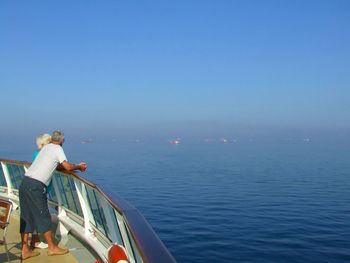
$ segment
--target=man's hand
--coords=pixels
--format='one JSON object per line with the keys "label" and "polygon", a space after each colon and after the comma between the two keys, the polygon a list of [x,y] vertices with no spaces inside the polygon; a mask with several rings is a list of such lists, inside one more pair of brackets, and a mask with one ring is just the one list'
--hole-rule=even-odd
{"label": "man's hand", "polygon": [[80,164],[79,162],[79,170],[83,172],[84,171],[87,169],[87,164],[85,162],[81,162]]}
{"label": "man's hand", "polygon": [[83,162],[82,162],[78,164],[73,164],[66,161],[62,162],[60,166],[62,166],[65,170],[70,171],[79,170],[81,171],[85,171],[87,168],[87,164]]}

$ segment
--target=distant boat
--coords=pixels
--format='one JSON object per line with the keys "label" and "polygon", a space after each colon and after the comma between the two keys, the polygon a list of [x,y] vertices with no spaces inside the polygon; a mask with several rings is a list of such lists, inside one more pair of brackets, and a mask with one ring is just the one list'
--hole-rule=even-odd
{"label": "distant boat", "polygon": [[170,140],[169,143],[172,144],[177,145],[181,143],[181,139],[177,138],[179,139]]}
{"label": "distant boat", "polygon": [[92,140],[90,137],[89,139],[85,139],[81,140],[81,144],[85,144],[93,142],[92,141]]}

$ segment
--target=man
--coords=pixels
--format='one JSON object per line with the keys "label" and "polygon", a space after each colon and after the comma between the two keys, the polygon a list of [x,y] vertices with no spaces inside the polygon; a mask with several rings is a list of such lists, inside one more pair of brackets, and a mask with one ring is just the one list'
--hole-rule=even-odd
{"label": "man", "polygon": [[47,254],[49,256],[66,254],[69,250],[58,247],[53,240],[51,228],[51,216],[48,209],[47,197],[46,192],[46,188],[50,182],[53,173],[58,166],[68,171],[72,171],[76,170],[85,171],[87,168],[87,164],[83,162],[76,164],[69,163],[61,146],[64,144],[64,134],[60,131],[53,131],[51,138],[51,143],[43,147],[34,161],[25,174],[19,189],[19,195],[21,212],[20,229],[22,240],[22,260],[32,257],[38,256],[40,253],[32,251],[28,245],[28,235],[36,229],[38,233],[42,233],[48,245]]}

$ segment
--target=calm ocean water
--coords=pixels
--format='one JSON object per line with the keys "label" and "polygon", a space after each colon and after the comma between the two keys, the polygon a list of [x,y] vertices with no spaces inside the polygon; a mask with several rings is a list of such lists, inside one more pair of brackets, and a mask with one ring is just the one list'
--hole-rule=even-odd
{"label": "calm ocean water", "polygon": [[[82,160],[88,161],[89,171],[85,176],[100,185],[107,186],[141,211],[179,263],[220,262],[350,262],[350,145],[315,142],[295,141],[268,142],[206,143],[183,142],[179,145],[170,145],[165,142],[113,143],[100,143],[96,141],[90,144],[71,143],[67,141],[64,147],[69,160],[76,162]],[[16,152],[6,153],[2,151],[0,156],[28,161],[32,153]]]}

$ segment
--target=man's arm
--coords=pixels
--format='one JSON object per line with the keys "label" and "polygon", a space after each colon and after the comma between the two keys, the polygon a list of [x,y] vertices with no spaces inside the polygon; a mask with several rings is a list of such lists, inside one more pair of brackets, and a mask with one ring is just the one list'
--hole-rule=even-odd
{"label": "man's arm", "polygon": [[87,169],[87,164],[83,162],[82,162],[78,164],[73,164],[66,161],[63,161],[59,166],[59,168],[63,168],[64,170],[71,171],[77,170],[84,171]]}

